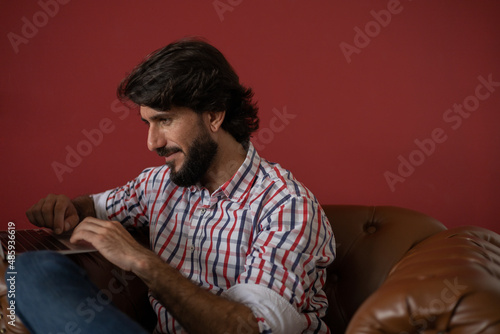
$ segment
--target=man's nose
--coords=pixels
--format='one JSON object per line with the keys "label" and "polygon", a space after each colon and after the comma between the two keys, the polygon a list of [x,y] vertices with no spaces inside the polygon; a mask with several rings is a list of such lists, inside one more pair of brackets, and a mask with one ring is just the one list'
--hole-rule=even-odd
{"label": "man's nose", "polygon": [[150,125],[148,132],[148,137],[147,142],[148,148],[150,151],[154,151],[158,148],[165,147],[166,145],[166,140],[162,134],[159,130],[156,125],[152,124]]}

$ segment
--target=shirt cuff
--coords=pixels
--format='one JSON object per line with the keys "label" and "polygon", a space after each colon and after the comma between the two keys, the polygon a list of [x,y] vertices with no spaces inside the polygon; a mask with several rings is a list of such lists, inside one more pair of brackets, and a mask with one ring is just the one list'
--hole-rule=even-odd
{"label": "shirt cuff", "polygon": [[112,190],[109,190],[104,192],[97,194],[90,195],[94,202],[94,207],[96,214],[96,218],[104,220],[108,220],[108,216],[107,212],[106,207],[107,200],[111,191]]}
{"label": "shirt cuff", "polygon": [[276,292],[266,287],[254,284],[238,284],[233,286],[223,293],[226,298],[243,304],[250,308],[257,319],[259,323],[259,327],[262,332],[262,318],[267,325],[271,329],[273,334],[281,334],[302,333],[307,327],[307,321],[288,301]]}

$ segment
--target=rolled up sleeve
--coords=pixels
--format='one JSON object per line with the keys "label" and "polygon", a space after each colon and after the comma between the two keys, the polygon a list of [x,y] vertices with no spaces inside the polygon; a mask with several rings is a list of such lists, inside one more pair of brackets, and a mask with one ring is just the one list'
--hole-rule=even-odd
{"label": "rolled up sleeve", "polygon": [[333,261],[335,254],[335,244],[331,226],[318,203],[306,197],[291,197],[285,201],[276,205],[270,213],[264,216],[260,223],[260,231],[256,236],[246,260],[245,271],[238,277],[238,284],[227,291],[229,297],[238,300],[251,308],[258,319],[262,333],[321,333],[329,331],[321,319],[325,314],[328,305],[326,295],[322,289],[326,279],[326,267]]}

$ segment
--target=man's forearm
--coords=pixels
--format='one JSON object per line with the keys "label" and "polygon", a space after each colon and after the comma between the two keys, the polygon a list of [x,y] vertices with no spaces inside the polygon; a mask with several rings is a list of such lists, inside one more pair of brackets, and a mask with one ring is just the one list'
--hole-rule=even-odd
{"label": "man's forearm", "polygon": [[81,222],[84,218],[89,217],[96,217],[96,213],[93,198],[88,195],[84,195],[75,198],[71,200],[76,209],[78,213],[79,219]]}
{"label": "man's forearm", "polygon": [[244,328],[246,333],[259,333],[257,322],[252,312],[247,306],[216,295],[198,286],[183,276],[174,268],[167,264],[160,258],[151,252],[151,256],[145,256],[133,270],[149,287],[152,293],[182,326],[190,333],[236,333]]}

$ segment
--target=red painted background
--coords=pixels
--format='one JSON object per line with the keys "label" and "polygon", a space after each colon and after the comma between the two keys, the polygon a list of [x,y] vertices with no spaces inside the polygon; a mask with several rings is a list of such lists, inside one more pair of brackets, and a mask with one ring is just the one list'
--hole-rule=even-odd
{"label": "red painted background", "polygon": [[20,228],[29,227],[23,211],[48,193],[62,193],[72,196],[106,190],[132,179],[145,167],[162,164],[162,159],[146,149],[146,131],[135,110],[130,110],[116,102],[115,90],[122,77],[148,53],[181,37],[193,35],[203,36],[223,51],[238,72],[242,82],[254,88],[260,106],[261,130],[253,140],[263,156],[288,168],[326,204],[364,204],[404,206],[432,215],[449,226],[472,224],[500,231],[496,210],[500,197],[500,25],[498,20],[500,2],[492,0],[479,1],[389,0],[368,1],[234,0],[200,1],[132,0],[82,1],[58,0],[18,1],[0,0],[0,49],[1,171],[3,188],[0,228],[12,220]]}

